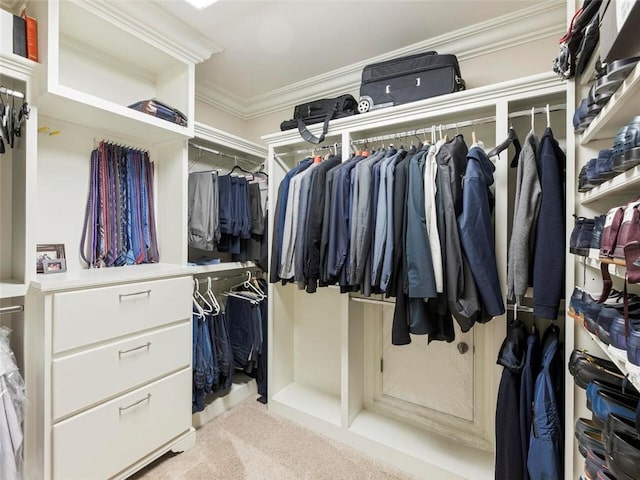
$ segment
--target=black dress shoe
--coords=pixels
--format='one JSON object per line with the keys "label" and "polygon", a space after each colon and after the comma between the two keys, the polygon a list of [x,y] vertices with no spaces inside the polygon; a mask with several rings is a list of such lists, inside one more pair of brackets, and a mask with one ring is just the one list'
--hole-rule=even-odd
{"label": "black dress shoe", "polygon": [[639,435],[635,427],[635,422],[631,420],[611,412],[607,418],[602,431],[602,436],[605,452],[610,453],[612,450],[612,435],[614,432],[623,433],[632,437],[638,437]]}
{"label": "black dress shoe", "polygon": [[611,444],[611,452],[607,453],[607,463],[612,474],[620,480],[636,480],[640,479],[640,439],[631,437],[623,433],[613,432]]}

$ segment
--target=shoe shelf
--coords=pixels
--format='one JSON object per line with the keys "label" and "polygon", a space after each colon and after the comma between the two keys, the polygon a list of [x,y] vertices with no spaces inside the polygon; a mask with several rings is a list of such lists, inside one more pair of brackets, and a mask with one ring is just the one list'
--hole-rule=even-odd
{"label": "shoe shelf", "polygon": [[[640,186],[640,166],[636,166],[626,171],[622,172],[609,180],[601,184],[596,186],[587,192],[578,194],[581,204],[587,204],[606,197],[610,197],[614,194],[629,193],[634,197],[639,184]],[[636,107],[635,111],[640,113],[640,108]],[[628,117],[625,122],[629,120],[630,116]]]}
{"label": "shoe shelf", "polygon": [[602,262],[614,266],[609,268],[610,274],[618,278],[624,279],[626,274],[626,269],[624,261],[616,259],[606,260],[600,260],[599,258],[589,257],[585,257],[584,261],[587,266],[600,270]]}
{"label": "shoe shelf", "polygon": [[631,72],[600,112],[594,119],[582,135],[580,139],[580,144],[585,145],[594,140],[612,138],[614,137],[618,129],[626,124],[634,116],[640,114],[640,108],[635,97],[640,90],[640,63]]}
{"label": "shoe shelf", "polygon": [[630,373],[627,365],[627,361],[624,361],[617,356],[612,354],[609,350],[608,346],[601,341],[596,335],[590,332],[585,328],[584,331],[592,340],[604,353],[620,370],[625,377],[636,387],[636,389],[640,390],[640,378],[636,375]]}

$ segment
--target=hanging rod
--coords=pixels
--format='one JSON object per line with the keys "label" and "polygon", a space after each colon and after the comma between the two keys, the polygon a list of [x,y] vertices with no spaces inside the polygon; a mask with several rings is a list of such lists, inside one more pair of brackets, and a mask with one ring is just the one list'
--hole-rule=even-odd
{"label": "hanging rod", "polygon": [[297,155],[305,153],[315,153],[319,151],[328,150],[334,150],[333,153],[337,155],[340,146],[337,142],[332,145],[325,145],[312,147],[293,151],[278,153],[277,156],[282,156]]}
{"label": "hanging rod", "polygon": [[17,98],[19,98],[24,99],[25,97],[24,93],[19,91],[13,90],[3,86],[0,86],[0,94],[5,94],[13,96]]}
{"label": "hanging rod", "polygon": [[507,305],[507,309],[508,311],[512,311],[517,310],[517,312],[526,313],[533,313],[533,308],[531,307],[521,305],[517,305],[517,309],[515,304],[509,304]]}
{"label": "hanging rod", "polygon": [[2,315],[16,313],[24,311],[24,306],[22,305],[15,305],[17,306],[1,307],[0,308],[0,315]]}
{"label": "hanging rod", "polygon": [[244,269],[243,273],[236,273],[232,275],[220,276],[214,277],[210,277],[210,275],[204,272],[198,272],[192,275],[204,276],[206,278],[211,278],[212,281],[217,281],[237,278],[241,277],[246,278],[247,276],[247,272],[256,273],[262,273],[259,267],[255,267],[251,268]]}
{"label": "hanging rod", "polygon": [[[351,145],[366,143],[383,141],[416,136],[423,134],[430,133],[436,129],[443,130],[450,130],[488,123],[492,123],[496,121],[496,115],[442,125],[435,125],[425,128],[366,138],[351,141]],[[510,113],[507,118],[514,118],[528,116],[532,115],[532,110],[525,110]],[[566,110],[566,104],[560,104],[549,107],[549,112]],[[546,106],[534,109],[534,114],[547,114]]]}
{"label": "hanging rod", "polygon": [[390,306],[394,307],[396,302],[392,302],[374,299],[369,298],[357,297],[350,297],[350,300],[357,302],[378,305],[386,306]]}
{"label": "hanging rod", "polygon": [[253,160],[240,157],[223,152],[191,142],[189,142],[189,146],[195,148],[199,150],[226,157],[232,159],[237,162],[237,161],[241,161],[255,165],[261,165],[263,162],[263,160]]}

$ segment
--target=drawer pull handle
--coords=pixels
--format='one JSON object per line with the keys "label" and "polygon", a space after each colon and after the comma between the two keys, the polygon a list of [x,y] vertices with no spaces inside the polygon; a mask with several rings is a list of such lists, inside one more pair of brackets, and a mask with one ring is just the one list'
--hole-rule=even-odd
{"label": "drawer pull handle", "polygon": [[139,400],[125,407],[119,407],[119,409],[120,413],[133,407],[142,403],[146,401],[149,401],[151,397],[151,394],[147,394],[145,398]]}
{"label": "drawer pull handle", "polygon": [[121,302],[123,298],[127,297],[145,295],[150,296],[151,290],[152,289],[148,289],[148,290],[141,291],[127,294],[119,294],[119,299]]}
{"label": "drawer pull handle", "polygon": [[143,349],[149,349],[151,345],[151,342],[147,342],[146,344],[135,347],[124,351],[120,350],[118,351],[119,355],[120,356],[121,356],[128,353]]}

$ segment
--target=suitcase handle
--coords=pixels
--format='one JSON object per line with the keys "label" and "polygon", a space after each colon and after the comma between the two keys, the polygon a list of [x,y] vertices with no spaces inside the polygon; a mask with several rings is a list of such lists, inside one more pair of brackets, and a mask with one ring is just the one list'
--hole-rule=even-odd
{"label": "suitcase handle", "polygon": [[335,114],[337,110],[334,108],[332,111],[328,112],[323,124],[323,128],[322,133],[318,138],[310,132],[302,119],[298,117],[297,119],[298,129],[301,136],[304,140],[310,143],[317,144],[323,142],[328,131],[329,123]]}

